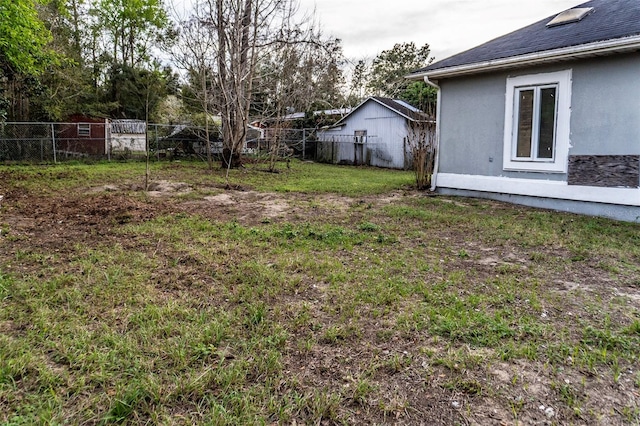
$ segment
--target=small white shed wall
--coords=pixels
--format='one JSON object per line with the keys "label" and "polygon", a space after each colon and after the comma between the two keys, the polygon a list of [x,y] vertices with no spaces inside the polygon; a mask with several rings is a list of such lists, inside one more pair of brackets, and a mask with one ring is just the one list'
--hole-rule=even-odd
{"label": "small white shed wall", "polygon": [[145,152],[146,143],[145,134],[131,134],[111,133],[111,145],[113,151],[124,151],[127,149],[133,152]]}
{"label": "small white shed wall", "polygon": [[367,130],[367,139],[363,149],[364,163],[374,166],[399,169],[405,168],[405,156],[406,118],[370,99],[343,121],[342,127],[319,132],[319,140],[330,141],[335,140],[335,148],[334,161],[339,162],[344,161],[353,163],[355,156],[355,149],[354,136],[356,131]]}

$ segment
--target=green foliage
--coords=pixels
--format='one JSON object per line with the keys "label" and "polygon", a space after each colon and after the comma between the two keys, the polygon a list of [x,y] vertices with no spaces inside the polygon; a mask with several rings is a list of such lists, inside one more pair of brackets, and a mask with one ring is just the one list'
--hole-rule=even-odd
{"label": "green foliage", "polygon": [[110,116],[146,120],[153,117],[161,102],[169,93],[170,87],[169,82],[173,76],[171,71],[168,67],[161,71],[157,69],[151,70],[135,68],[125,65],[115,65],[109,72],[108,90],[105,96],[105,100],[118,106],[110,111]]}
{"label": "green foliage", "polygon": [[373,61],[368,80],[367,87],[373,94],[393,98],[398,98],[410,94],[413,102],[422,98],[420,93],[426,89],[416,85],[405,78],[410,72],[427,65],[434,59],[429,57],[430,52],[430,48],[428,44],[418,48],[413,42],[395,44],[392,49],[382,51]]}
{"label": "green foliage", "polygon": [[52,52],[47,49],[47,44],[51,39],[51,35],[43,23],[38,17],[37,9],[39,2],[32,0],[5,0],[0,5],[0,48],[0,71],[9,77],[15,74],[37,75],[42,73],[53,58]]}
{"label": "green foliage", "polygon": [[28,107],[25,108],[25,101],[30,96],[43,90],[37,77],[44,73],[48,66],[55,64],[58,58],[53,51],[48,48],[48,44],[51,40],[51,34],[39,18],[37,9],[41,2],[34,0],[4,0],[0,4],[0,122],[7,119],[16,120],[22,119],[27,115]]}
{"label": "green foliage", "polygon": [[406,101],[410,104],[420,109],[428,114],[432,117],[435,117],[435,107],[437,99],[437,90],[433,87],[428,85],[422,81],[413,81],[408,83],[404,90],[400,93],[398,97]]}
{"label": "green foliage", "polygon": [[100,0],[95,3],[95,8],[92,13],[96,16],[98,29],[109,37],[111,52],[106,52],[111,54],[114,65],[135,67],[148,62],[150,58],[149,50],[152,44],[166,42],[170,37],[168,16],[162,0]]}
{"label": "green foliage", "polygon": [[[166,82],[172,80],[169,73],[154,70],[151,48],[172,41],[168,18],[162,0],[102,0],[90,3],[84,0],[15,0],[0,3],[0,74],[9,78],[0,90],[0,118],[4,116],[16,121],[45,120],[63,120],[74,114],[139,118],[144,118],[149,100],[153,109],[167,93]],[[150,96],[141,88],[153,85],[156,90]]]}
{"label": "green foliage", "polygon": [[60,56],[61,60],[49,67],[39,78],[42,88],[38,93],[29,93],[29,116],[25,119],[44,121],[63,121],[75,113],[89,116],[107,116],[109,106],[103,104],[97,75],[105,62],[96,46],[97,34],[90,31],[91,20],[88,13],[88,6],[85,0],[51,0],[39,8],[39,16],[53,36],[48,46]]}

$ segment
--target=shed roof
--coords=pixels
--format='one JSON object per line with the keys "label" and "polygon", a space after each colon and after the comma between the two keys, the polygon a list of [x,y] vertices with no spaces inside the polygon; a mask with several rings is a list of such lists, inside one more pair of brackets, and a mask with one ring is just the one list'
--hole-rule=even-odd
{"label": "shed roof", "polygon": [[419,109],[401,100],[395,100],[390,98],[375,96],[373,96],[368,98],[356,107],[351,110],[351,112],[338,121],[334,126],[338,126],[350,117],[349,116],[369,102],[375,102],[396,113],[397,114],[402,116],[411,121],[430,121],[430,117]]}
{"label": "shed roof", "polygon": [[111,132],[117,134],[146,134],[146,122],[141,120],[131,119],[116,119],[110,121]]}
{"label": "shed roof", "polygon": [[447,76],[458,74],[466,74],[534,62],[538,60],[566,59],[583,55],[603,54],[618,51],[640,49],[640,0],[593,0],[568,9],[594,8],[581,19],[557,25],[547,25],[557,14],[473,48],[427,66],[412,73],[410,77],[419,77],[433,75]]}

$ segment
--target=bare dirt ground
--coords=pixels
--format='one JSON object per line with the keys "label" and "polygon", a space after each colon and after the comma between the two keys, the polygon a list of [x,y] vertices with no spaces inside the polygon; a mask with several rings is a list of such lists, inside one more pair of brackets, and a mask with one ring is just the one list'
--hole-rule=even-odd
{"label": "bare dirt ground", "polygon": [[[328,386],[341,387],[345,396],[355,388],[365,366],[377,364],[375,398],[341,406],[342,417],[350,423],[521,425],[590,424],[616,425],[637,422],[638,416],[624,411],[640,405],[637,383],[638,365],[623,364],[617,381],[577,368],[559,368],[536,361],[520,360],[501,362],[469,346],[452,347],[441,339],[434,339],[419,333],[414,336],[398,333],[383,339],[376,332],[380,324],[375,318],[362,318],[364,334],[350,345],[316,345],[306,353],[293,346],[288,348],[284,366],[286,374],[297,376],[301,387],[308,388]],[[113,185],[92,188],[78,193],[71,192],[42,196],[13,187],[4,186],[0,223],[6,224],[14,238],[10,242],[2,241],[0,259],[13,274],[33,274],[35,266],[11,260],[18,250],[55,251],[61,264],[79,242],[88,246],[107,240],[136,250],[136,238],[126,241],[113,230],[123,224],[144,222],[163,215],[183,213],[252,226],[265,222],[300,222],[312,217],[326,217],[336,221],[347,220],[343,213],[356,204],[370,204],[375,208],[421,194],[409,192],[390,193],[384,196],[354,198],[326,195],[260,193],[249,190],[233,190],[194,199],[179,196],[190,193],[194,188],[184,182],[153,182],[144,198],[139,188]],[[585,314],[579,300],[571,298],[577,292],[584,292],[601,299],[604,305],[617,298],[625,298],[629,312],[640,312],[640,294],[635,280],[613,280],[610,272],[592,264],[570,270],[569,275],[553,274],[547,278],[548,291],[563,301],[563,312],[552,306],[543,315],[563,318],[566,323]],[[469,255],[459,258],[456,267],[468,269],[480,281],[501,271],[531,267],[532,252],[514,243],[497,247],[481,246],[452,228],[439,230],[436,236],[456,250],[464,248]],[[304,303],[312,307],[317,318],[324,316],[322,306],[330,302],[322,283],[310,283],[306,290],[290,296],[286,303],[293,312]],[[435,365],[425,349],[444,353],[455,351],[468,362],[464,365]],[[578,413],[569,409],[561,394],[564,384],[582,404]],[[565,248],[557,247],[542,253],[550,258],[571,256]],[[474,365],[476,360],[491,359],[490,365]],[[495,202],[491,208],[511,208]]]}

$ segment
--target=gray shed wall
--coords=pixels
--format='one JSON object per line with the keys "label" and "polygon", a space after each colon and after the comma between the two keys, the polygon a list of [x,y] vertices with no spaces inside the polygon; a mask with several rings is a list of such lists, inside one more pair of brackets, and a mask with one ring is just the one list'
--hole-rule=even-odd
{"label": "gray shed wall", "polygon": [[[333,136],[340,143],[335,143],[335,154],[334,158],[335,162],[345,161],[350,162],[354,160],[354,149],[353,136],[356,130],[367,130],[367,142],[363,148],[364,158],[369,165],[383,167],[401,169],[405,167],[404,139],[406,135],[405,118],[374,101],[370,100],[349,116],[345,120],[340,128],[319,132],[319,139],[330,141]],[[349,141],[344,140],[347,136],[352,136]]]}

